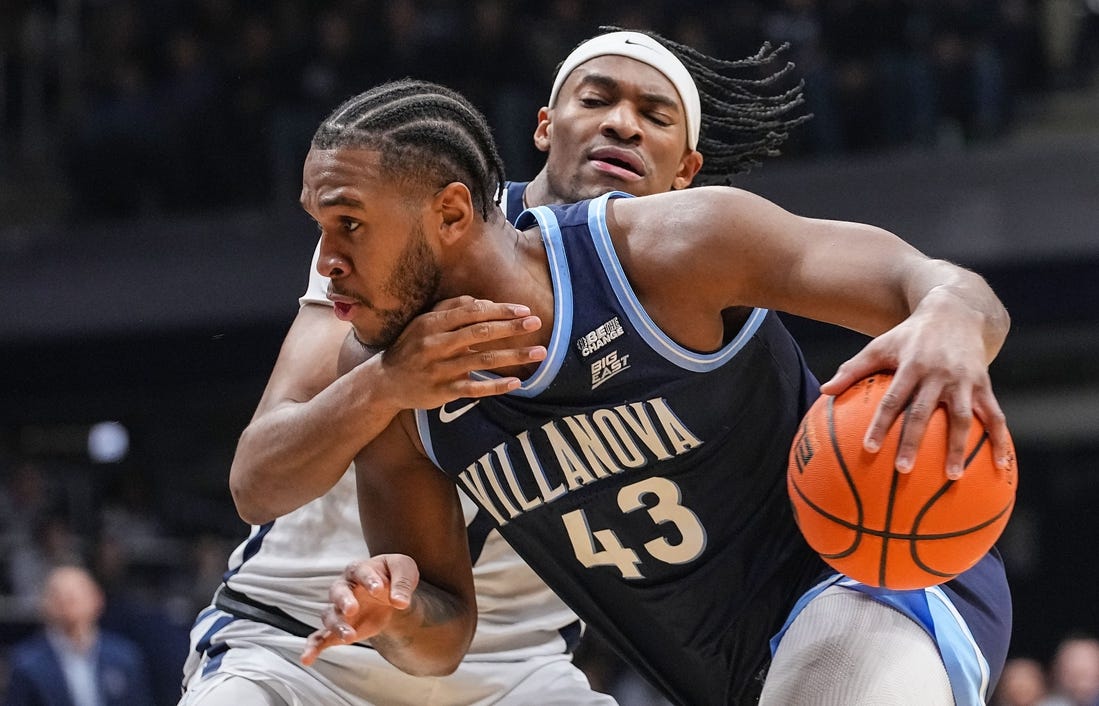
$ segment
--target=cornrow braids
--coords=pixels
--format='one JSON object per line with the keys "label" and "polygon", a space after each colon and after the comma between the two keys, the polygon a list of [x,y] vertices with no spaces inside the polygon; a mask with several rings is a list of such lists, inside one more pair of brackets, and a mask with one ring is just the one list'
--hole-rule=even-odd
{"label": "cornrow braids", "polygon": [[381,153],[381,164],[387,178],[404,179],[412,183],[443,185],[457,181],[465,184],[470,190],[474,204],[486,221],[499,211],[496,205],[504,183],[504,167],[484,116],[458,93],[434,83],[409,79],[402,79],[377,86],[344,102],[321,123],[313,137],[312,146],[318,149],[356,148],[376,150]]}
{"label": "cornrow braids", "polygon": [[[776,67],[788,45],[784,44],[776,48],[765,42],[755,55],[733,61],[716,58],[647,30],[629,30],[646,34],[662,44],[680,60],[691,74],[699,93],[701,108],[700,136],[697,149],[704,156],[703,165],[694,181],[694,185],[730,184],[736,175],[748,172],[765,158],[780,155],[779,147],[788,137],[791,129],[809,120],[813,115],[806,113],[795,114],[795,110],[804,104],[804,80],[783,89],[780,84],[790,79],[795,64],[788,61]],[[601,25],[600,30],[606,32],[625,31],[618,27]]]}

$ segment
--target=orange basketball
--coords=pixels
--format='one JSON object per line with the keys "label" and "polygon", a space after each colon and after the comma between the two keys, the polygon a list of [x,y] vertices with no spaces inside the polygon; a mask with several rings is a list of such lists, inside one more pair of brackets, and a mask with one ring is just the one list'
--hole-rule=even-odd
{"label": "orange basketball", "polygon": [[923,588],[945,582],[974,565],[992,546],[1006,525],[1014,504],[1018,478],[1013,449],[1009,469],[996,469],[987,434],[981,422],[975,418],[969,431],[964,477],[953,482],[946,477],[947,415],[942,406],[933,412],[911,473],[903,474],[893,468],[904,415],[891,427],[878,454],[865,451],[861,442],[881,399],[893,379],[890,373],[878,373],[863,379],[838,396],[821,396],[807,411],[791,447],[786,483],[798,526],[812,548],[833,568],[863,583],[893,589]]}

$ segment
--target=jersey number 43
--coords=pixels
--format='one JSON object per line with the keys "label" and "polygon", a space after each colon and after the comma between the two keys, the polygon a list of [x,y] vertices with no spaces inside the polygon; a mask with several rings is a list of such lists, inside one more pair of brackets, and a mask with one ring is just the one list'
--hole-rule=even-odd
{"label": "jersey number 43", "polygon": [[[677,484],[663,477],[652,477],[621,488],[617,497],[618,506],[624,514],[646,509],[655,526],[671,522],[682,539],[674,544],[662,535],[646,541],[637,549],[623,545],[615,531],[609,528],[592,530],[582,508],[563,514],[562,518],[577,559],[587,568],[598,566],[615,566],[627,580],[644,578],[638,551],[643,551],[656,560],[669,564],[685,564],[700,556],[706,545],[706,532],[696,514],[681,504],[681,492]],[[650,493],[656,497],[656,503],[647,508],[642,499]]]}

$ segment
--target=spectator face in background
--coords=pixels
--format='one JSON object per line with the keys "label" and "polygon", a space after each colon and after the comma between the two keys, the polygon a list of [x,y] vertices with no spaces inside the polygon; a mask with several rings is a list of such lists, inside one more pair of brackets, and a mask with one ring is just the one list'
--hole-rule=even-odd
{"label": "spectator face in background", "polygon": [[1072,703],[1082,706],[1090,706],[1099,700],[1099,639],[1089,638],[1069,638],[1060,645],[1055,656],[1051,671],[1053,684],[1058,693],[1070,699]]}
{"label": "spectator face in background", "polygon": [[682,102],[672,82],[654,67],[626,56],[607,55],[596,57],[577,66],[565,79],[553,107],[541,109],[534,139],[537,148],[547,153],[546,171],[552,195],[560,199],[574,200],[596,197],[614,189],[641,196],[687,187],[702,165],[702,155],[688,146],[686,118]]}
{"label": "spectator face in background", "polygon": [[84,569],[72,566],[64,566],[53,569],[46,581],[42,598],[42,615],[47,626],[61,632],[78,645],[87,648],[94,643],[98,621],[103,611],[104,599],[102,592],[90,574]]}
{"label": "spectator face in background", "polygon": [[1004,668],[996,690],[996,697],[992,702],[998,706],[1035,706],[1047,693],[1044,670],[1042,666],[1037,660],[1026,658],[1014,658],[1007,661]]}

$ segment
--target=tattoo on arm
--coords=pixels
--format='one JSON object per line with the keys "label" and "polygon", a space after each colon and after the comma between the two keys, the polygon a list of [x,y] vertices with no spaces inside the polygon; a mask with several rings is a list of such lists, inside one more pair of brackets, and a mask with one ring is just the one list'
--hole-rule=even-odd
{"label": "tattoo on arm", "polygon": [[390,650],[399,652],[408,650],[416,641],[418,630],[442,627],[454,621],[462,612],[460,602],[457,598],[438,588],[429,584],[421,583],[413,595],[411,604],[406,614],[409,620],[405,629],[400,628],[374,636],[369,641],[375,648],[384,653]]}

